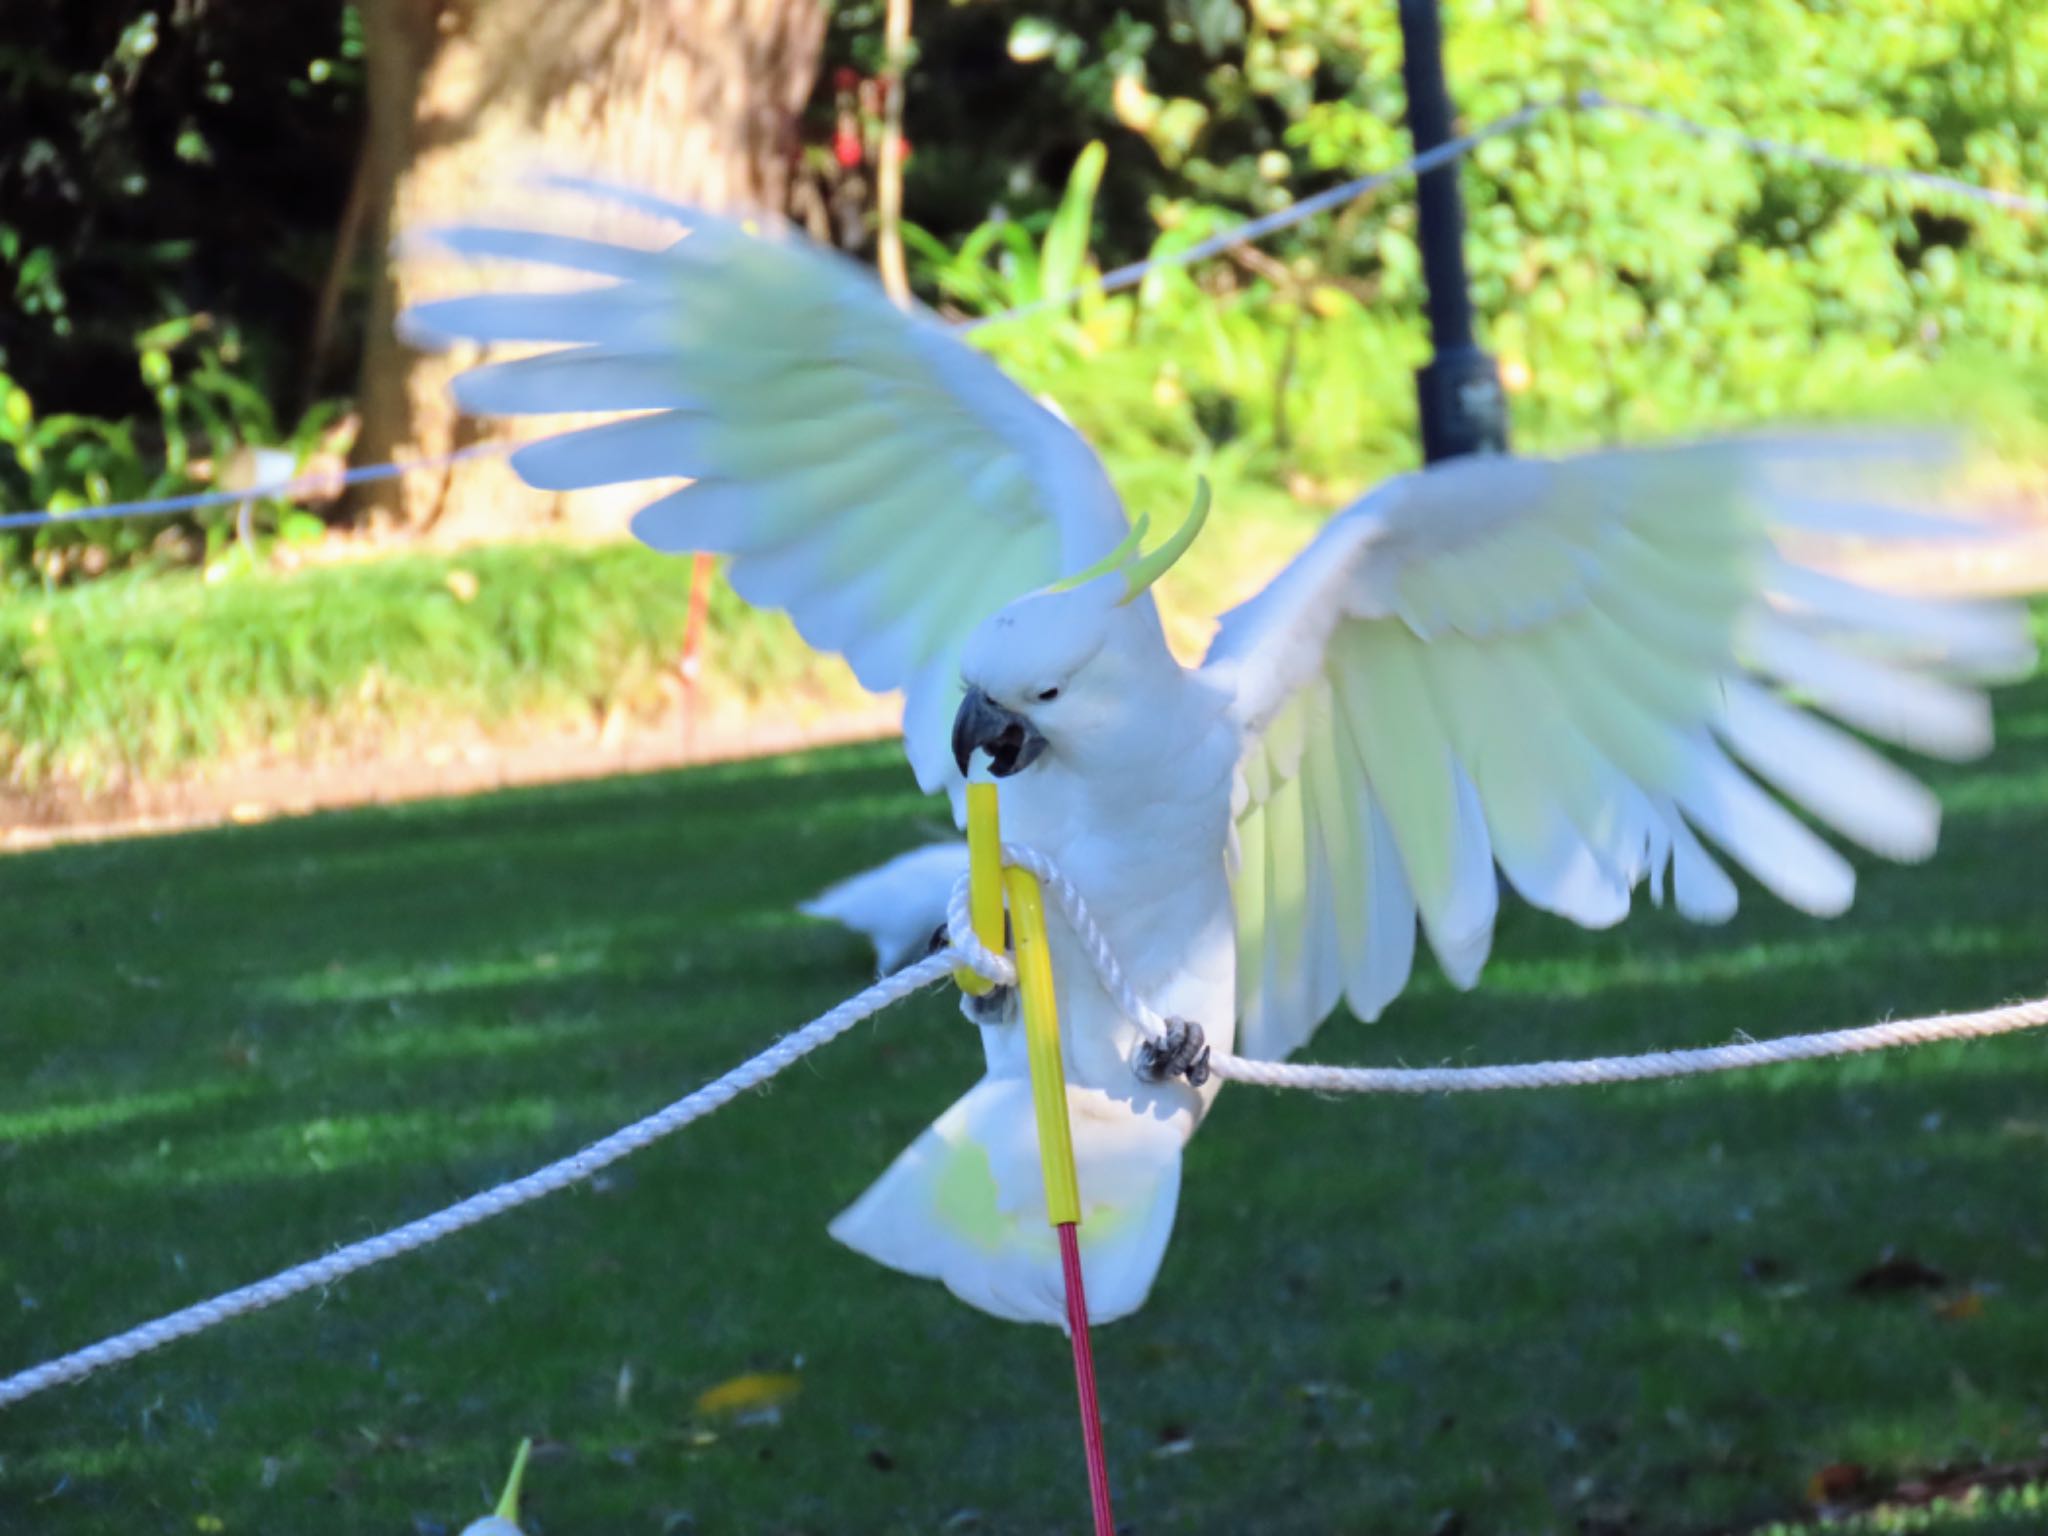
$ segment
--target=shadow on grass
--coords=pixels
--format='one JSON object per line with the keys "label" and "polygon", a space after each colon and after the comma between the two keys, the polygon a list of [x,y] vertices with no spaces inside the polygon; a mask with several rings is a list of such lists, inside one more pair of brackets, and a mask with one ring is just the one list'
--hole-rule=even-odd
{"label": "shadow on grass", "polygon": [[[1120,1509],[1138,1532],[1423,1530],[1454,1509],[1468,1531],[1714,1531],[1796,1511],[1810,1475],[1833,1461],[1890,1469],[2031,1453],[2048,1425],[2048,1126],[2041,1041],[2022,1038],[1697,1081],[1565,1094],[1342,1102],[1232,1090],[1190,1151],[1180,1231],[1151,1306],[1097,1342]],[[0,1035],[0,1360],[22,1365],[447,1203],[659,1107],[845,995],[866,976],[859,945],[789,914],[794,899],[941,826],[887,748],[24,856],[0,864],[18,966]],[[451,1531],[484,1507],[520,1434],[542,1438],[529,1501],[547,1532],[1072,1530],[1080,1512],[1067,1357],[1055,1334],[1001,1325],[835,1248],[822,1224],[976,1074],[979,1047],[941,995],[893,1012],[759,1093],[578,1192],[0,1416],[0,1530],[136,1530]],[[1500,1060],[1696,1044],[1988,1003],[2043,988],[2048,908],[2028,856],[2048,827],[2048,687],[2015,697],[2017,729],[1989,768],[1935,775],[1953,809],[1942,855],[1922,870],[1870,869],[1855,913],[1822,925],[1750,898],[1727,929],[1694,931],[1657,912],[1600,936],[1511,908],[1485,988],[1460,996],[1428,972],[1381,1024],[1334,1023],[1316,1043],[1323,1060]],[[696,1395],[736,1372],[797,1369],[804,1389],[773,1423],[701,1422]],[[1943,1273],[1933,1290],[1867,1297],[1849,1284],[1891,1246]]]}

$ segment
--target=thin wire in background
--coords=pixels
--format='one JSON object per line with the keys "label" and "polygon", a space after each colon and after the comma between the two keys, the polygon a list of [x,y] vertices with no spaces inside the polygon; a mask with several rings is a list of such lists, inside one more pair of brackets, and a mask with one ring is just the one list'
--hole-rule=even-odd
{"label": "thin wire in background", "polygon": [[52,524],[172,515],[182,512],[237,505],[257,500],[288,499],[401,477],[409,473],[444,467],[470,459],[500,456],[518,445],[508,443],[479,445],[421,459],[374,464],[341,471],[324,471],[302,474],[286,480],[239,489],[202,492],[64,511],[18,512],[0,515],[0,531]]}
{"label": "thin wire in background", "polygon": [[[1597,90],[1584,90],[1575,97],[1534,103],[1393,167],[1333,187],[1272,214],[1248,220],[1186,248],[1121,266],[1062,295],[1044,298],[957,327],[964,334],[1064,307],[1089,294],[1116,292],[1136,286],[1152,271],[1189,266],[1268,236],[1468,154],[1481,143],[1522,130],[1542,116],[1569,105],[1583,111],[1611,110],[1703,142],[1725,142],[1769,158],[1789,159],[1824,169],[1907,185],[1924,191],[2022,215],[2048,215],[2048,197],[2003,191],[1935,173],[1855,161],[1823,151],[1692,120],[1675,113],[1615,99]],[[149,517],[238,505],[260,499],[286,499],[443,468],[467,460],[505,456],[521,445],[500,441],[404,462],[363,466],[343,472],[308,474],[274,484],[56,511],[23,511],[0,514],[0,531],[67,523]]]}

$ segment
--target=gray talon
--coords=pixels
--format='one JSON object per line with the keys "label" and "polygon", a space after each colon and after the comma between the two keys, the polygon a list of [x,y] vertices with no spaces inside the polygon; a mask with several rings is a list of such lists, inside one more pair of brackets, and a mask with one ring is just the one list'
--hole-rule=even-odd
{"label": "gray talon", "polygon": [[963,1002],[969,1017],[976,1025],[993,1026],[1013,1022],[1016,1016],[1014,1004],[1016,993],[1013,987],[998,985],[989,992],[979,996],[963,992]]}
{"label": "gray talon", "polygon": [[[963,992],[963,1005],[968,1016],[976,1025],[993,1026],[1014,1022],[1017,1016],[1014,987],[998,985],[989,992],[980,996]],[[949,925],[941,924],[933,933],[927,954],[935,954],[947,947],[951,942]],[[1006,911],[1004,918],[1004,952],[1010,950],[1012,939],[1010,920]]]}
{"label": "gray talon", "polygon": [[1175,1077],[1183,1077],[1191,1087],[1201,1087],[1210,1077],[1210,1052],[1201,1026],[1190,1021],[1170,1019],[1164,1039],[1158,1042],[1148,1041],[1141,1045],[1136,1057],[1136,1071],[1143,1080],[1156,1083]]}

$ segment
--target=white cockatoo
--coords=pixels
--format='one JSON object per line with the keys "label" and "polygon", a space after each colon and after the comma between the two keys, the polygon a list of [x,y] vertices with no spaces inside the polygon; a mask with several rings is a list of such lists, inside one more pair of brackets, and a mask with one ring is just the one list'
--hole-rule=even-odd
{"label": "white cockatoo", "polygon": [[[1004,834],[1048,855],[1082,892],[1134,986],[1176,1029],[1160,1049],[1121,1016],[1056,911],[1050,937],[1082,1199],[1081,1252],[1094,1315],[1111,1320],[1141,1305],[1162,1259],[1176,1207],[1182,1148],[1213,1100],[1206,1048],[1277,1059],[1301,1047],[1340,1002],[1370,1021],[1408,982],[1419,930],[1456,986],[1475,983],[1492,941],[1500,871],[1528,902],[1592,928],[1620,921],[1638,884],[1700,922],[1727,919],[1738,899],[1725,859],[1804,912],[1837,915],[1852,901],[1852,867],[1805,819],[1893,860],[1928,856],[1939,822],[1933,795],[1845,729],[1946,759],[1983,753],[1991,738],[1983,682],[2024,673],[2034,654],[2020,610],[1881,594],[1821,568],[1834,541],[1955,536],[1956,524],[1900,505],[1933,466],[1929,439],[1824,433],[1542,459],[1469,458],[1390,480],[1338,515],[1258,596],[1226,616],[1203,665],[1184,668],[1168,650],[1148,587],[1191,538],[1199,516],[1147,556],[1088,444],[929,314],[899,311],[862,268],[825,251],[632,193],[585,187],[688,231],[662,250],[472,226],[437,237],[456,254],[539,263],[603,280],[568,293],[481,293],[416,308],[408,331],[434,341],[564,345],[462,374],[456,397],[476,413],[639,412],[523,446],[512,463],[533,486],[564,491],[658,477],[694,477],[637,514],[633,532],[660,551],[719,550],[742,597],[787,611],[811,645],[844,655],[869,689],[903,691],[905,751],[926,792],[954,790],[977,752],[998,776]],[[987,1073],[831,1225],[840,1241],[1008,1319],[1063,1321],[1061,1271],[1045,1212],[1022,1029],[1000,1014],[983,1027]]]}

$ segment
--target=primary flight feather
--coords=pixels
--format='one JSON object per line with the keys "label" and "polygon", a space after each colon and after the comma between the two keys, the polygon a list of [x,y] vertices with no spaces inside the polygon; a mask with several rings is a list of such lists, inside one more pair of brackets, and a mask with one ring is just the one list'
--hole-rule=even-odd
{"label": "primary flight feather", "polygon": [[[1184,1024],[1164,1053],[1121,1016],[1056,913],[1051,939],[1084,1213],[1080,1236],[1089,1295],[1104,1320],[1144,1301],[1171,1233],[1183,1145],[1214,1099],[1202,1043],[1273,1059],[1299,1048],[1341,1001],[1370,1020],[1405,988],[1420,932],[1455,985],[1473,985],[1489,951],[1502,874],[1528,902],[1594,928],[1621,920],[1638,884],[1702,922],[1734,911],[1733,863],[1797,908],[1830,916],[1850,904],[1854,874],[1818,827],[1893,860],[1931,852],[1939,813],[1926,789],[1849,731],[1948,759],[1980,754],[1991,741],[1983,684],[2025,673],[2034,653],[2017,607],[1906,598],[1857,586],[1819,563],[1840,540],[1963,537],[1968,526],[1915,512],[1900,492],[1940,471],[1945,445],[1926,436],[1818,433],[1542,460],[1469,459],[1393,479],[1341,513],[1263,592],[1227,616],[1201,667],[1174,660],[1147,588],[1199,525],[1199,511],[1165,552],[1140,556],[1112,486],[1083,439],[929,315],[897,310],[863,269],[825,251],[631,193],[579,184],[688,231],[659,251],[501,229],[457,228],[437,237],[456,254],[536,262],[598,279],[573,293],[480,294],[414,308],[407,331],[424,342],[557,343],[559,350],[470,370],[454,386],[467,409],[504,414],[639,412],[523,447],[512,462],[537,487],[566,490],[668,476],[692,481],[639,513],[633,531],[656,549],[721,551],[742,597],[787,611],[810,644],[845,655],[866,687],[903,690],[905,751],[924,790],[955,790],[978,752],[1000,778],[1005,833],[1049,855],[1087,898],[1131,981],[1159,1013]],[[1000,1011],[981,1015],[988,1073],[832,1224],[840,1240],[1003,1317],[1063,1322],[1058,1252],[1045,1216],[1021,1027]]]}

